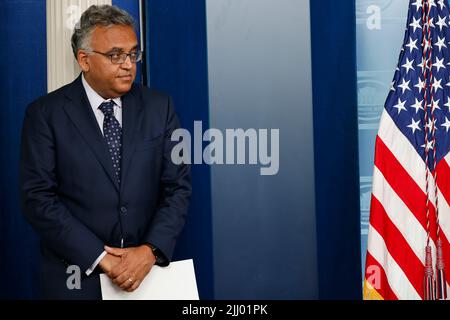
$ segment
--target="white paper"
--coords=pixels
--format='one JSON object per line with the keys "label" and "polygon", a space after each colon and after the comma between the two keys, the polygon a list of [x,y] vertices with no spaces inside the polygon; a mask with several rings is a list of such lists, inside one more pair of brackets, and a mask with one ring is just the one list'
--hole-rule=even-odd
{"label": "white paper", "polygon": [[101,289],[103,300],[199,300],[194,268],[193,259],[179,261],[172,262],[166,267],[153,266],[149,274],[135,291],[130,293],[122,290],[111,281],[106,274],[100,274]]}

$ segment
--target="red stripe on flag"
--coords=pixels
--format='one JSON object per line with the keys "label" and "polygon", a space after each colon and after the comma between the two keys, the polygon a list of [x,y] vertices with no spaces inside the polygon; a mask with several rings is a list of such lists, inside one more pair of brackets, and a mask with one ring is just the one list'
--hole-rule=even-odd
{"label": "red stripe on flag", "polygon": [[384,208],[377,198],[372,195],[371,204],[370,224],[383,238],[390,254],[403,271],[417,292],[423,300],[423,284],[424,276],[423,274],[424,266],[420,260],[413,251],[404,237],[388,216]]}
{"label": "red stripe on flag", "polygon": [[373,257],[368,251],[366,257],[366,263],[365,280],[386,300],[399,300],[395,294],[392,290],[387,279],[387,277],[383,268]]}

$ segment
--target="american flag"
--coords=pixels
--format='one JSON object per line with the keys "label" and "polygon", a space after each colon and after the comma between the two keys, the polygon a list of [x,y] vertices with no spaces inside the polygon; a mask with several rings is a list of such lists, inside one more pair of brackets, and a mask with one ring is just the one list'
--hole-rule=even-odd
{"label": "american flag", "polygon": [[450,63],[450,13],[447,0],[410,0],[407,25],[398,64],[382,116],[379,131],[376,139],[373,183],[364,287],[364,299],[446,299],[450,276],[445,279],[445,271],[450,274],[450,82],[449,74]]}

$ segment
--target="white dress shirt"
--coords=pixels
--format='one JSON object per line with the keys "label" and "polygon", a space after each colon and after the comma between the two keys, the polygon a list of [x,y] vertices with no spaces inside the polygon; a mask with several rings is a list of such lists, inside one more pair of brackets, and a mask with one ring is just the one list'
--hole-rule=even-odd
{"label": "white dress shirt", "polygon": [[[121,98],[107,99],[106,100],[99,95],[88,83],[85,79],[82,73],[82,83],[88,98],[90,104],[102,133],[103,135],[103,128],[104,114],[99,108],[103,102],[107,102],[112,100],[115,104],[114,105],[114,116],[122,127],[122,103]],[[89,276],[107,253],[108,252],[104,251],[100,255],[89,268],[86,272],[86,275]]]}

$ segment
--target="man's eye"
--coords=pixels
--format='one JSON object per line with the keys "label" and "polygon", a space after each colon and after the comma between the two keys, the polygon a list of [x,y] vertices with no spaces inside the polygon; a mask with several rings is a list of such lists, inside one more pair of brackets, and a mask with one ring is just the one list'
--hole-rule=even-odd
{"label": "man's eye", "polygon": [[111,56],[112,59],[119,59],[120,58],[120,54],[118,53],[112,53]]}

